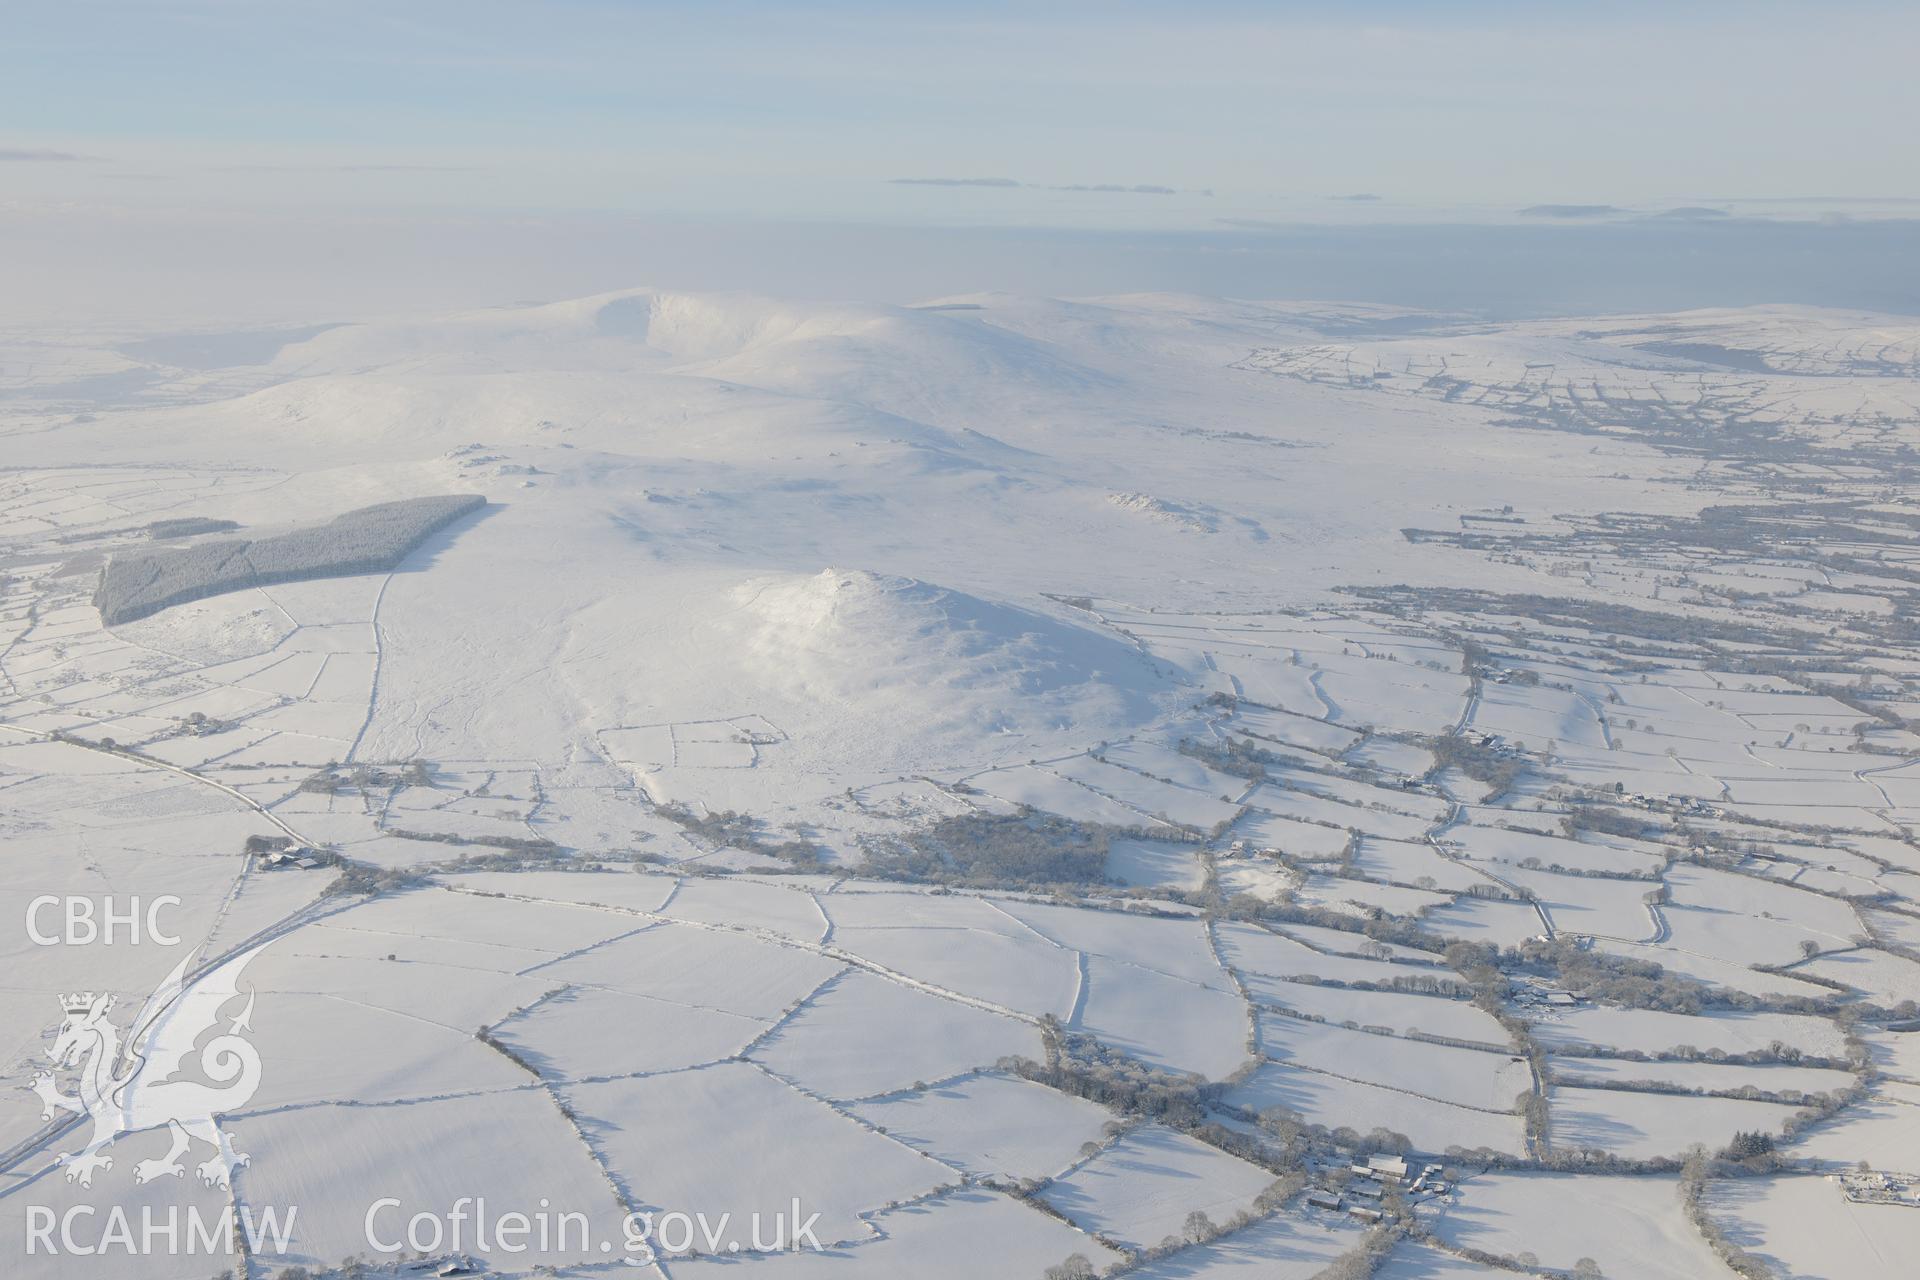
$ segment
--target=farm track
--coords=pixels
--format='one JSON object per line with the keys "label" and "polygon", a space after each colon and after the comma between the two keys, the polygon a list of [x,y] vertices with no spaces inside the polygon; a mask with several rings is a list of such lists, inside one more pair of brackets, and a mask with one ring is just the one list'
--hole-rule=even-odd
{"label": "farm track", "polygon": [[[262,945],[342,908],[344,904],[316,912],[311,903],[230,946],[191,965],[183,976],[183,989],[243,951]],[[220,792],[271,823],[298,844],[312,843],[286,822],[235,789],[180,766],[142,756],[66,739],[64,745],[95,751],[182,776]],[[0,1152],[0,1170],[10,1170],[22,1160],[86,1121],[84,1116],[75,1115],[54,1122],[33,1135]],[[232,904],[253,869],[251,856],[242,852],[242,866],[200,946],[204,948],[224,922]],[[61,741],[46,733],[0,723],[0,730],[41,742]]]}

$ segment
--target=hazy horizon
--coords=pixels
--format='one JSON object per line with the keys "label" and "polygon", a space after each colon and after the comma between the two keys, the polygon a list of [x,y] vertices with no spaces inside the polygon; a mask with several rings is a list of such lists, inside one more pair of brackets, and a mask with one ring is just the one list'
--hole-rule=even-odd
{"label": "hazy horizon", "polygon": [[984,289],[1080,294],[1166,289],[1266,297],[1335,296],[1517,315],[1774,302],[1920,310],[1912,276],[1920,174],[1897,167],[1920,97],[1903,65],[1920,29],[1910,8],[1881,4],[1544,7],[1497,0],[1446,8],[1394,2],[1349,15],[1302,4],[1040,6],[567,4],[283,5],[264,10],[193,0],[184,4],[28,5],[0,49],[0,249],[13,316],[120,316],[148,323],[352,316],[570,295],[641,283],[891,299]]}
{"label": "hazy horizon", "polygon": [[1464,224],[1355,226],[1303,225],[1187,231],[922,227],[823,223],[663,222],[604,215],[526,217],[258,217],[216,222],[159,218],[106,222],[16,213],[0,217],[14,251],[0,322],[111,322],[141,328],[343,320],[560,299],[634,287],[904,303],[978,291],[1080,297],[1161,291],[1276,300],[1343,300],[1457,312],[1489,320],[1783,303],[1920,314],[1920,238],[1920,221],[1895,218],[1841,222],[1594,223],[1512,226]]}

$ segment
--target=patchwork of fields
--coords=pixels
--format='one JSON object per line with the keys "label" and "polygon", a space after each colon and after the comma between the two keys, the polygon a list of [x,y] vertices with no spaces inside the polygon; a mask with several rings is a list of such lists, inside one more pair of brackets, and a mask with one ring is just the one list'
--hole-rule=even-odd
{"label": "patchwork of fields", "polygon": [[[1549,1276],[1874,1275],[1919,1247],[1920,1208],[1850,1201],[1825,1174],[1920,1165],[1920,522],[1911,326],[1835,314],[1728,313],[1470,328],[1433,317],[1369,338],[1374,313],[1151,299],[1063,304],[985,297],[947,309],[819,308],[631,294],[412,325],[328,328],[223,381],[157,374],[145,400],[81,413],[56,384],[24,383],[0,420],[0,916],[33,923],[36,899],[168,900],[174,945],[51,945],[8,925],[0,1084],[0,1250],[23,1244],[21,1206],[85,1201],[67,1163],[85,1131],[34,1085],[76,990],[138,1008],[185,957],[196,980],[245,953],[259,1087],[219,1115],[247,1162],[212,1183],[130,1175],[167,1149],[158,1130],[126,1135],[92,1185],[126,1204],[300,1205],[298,1229],[243,1273],[405,1274],[363,1238],[371,1196],[445,1219],[467,1200],[578,1211],[588,1238],[476,1259],[497,1274],[858,1276],[1455,1277],[1515,1270]],[[453,493],[373,564],[318,556],[297,573],[233,573],[235,547],[301,545],[341,517]],[[734,1225],[696,1250],[614,1248],[635,1215],[726,1214]],[[742,1232],[803,1204],[821,1250],[760,1254]],[[6,1275],[108,1274],[36,1257]],[[437,1266],[477,1253],[471,1241],[412,1248]]]}

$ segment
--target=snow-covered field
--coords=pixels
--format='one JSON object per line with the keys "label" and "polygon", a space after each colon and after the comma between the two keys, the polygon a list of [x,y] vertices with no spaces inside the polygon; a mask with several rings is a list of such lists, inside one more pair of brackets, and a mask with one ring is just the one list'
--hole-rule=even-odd
{"label": "snow-covered field", "polygon": [[[467,1259],[498,1274],[624,1275],[1317,1277],[1612,1276],[1893,1276],[1919,1245],[1920,1206],[1852,1201],[1830,1173],[1912,1173],[1920,1102],[1920,466],[1912,461],[1919,328],[1895,317],[1781,308],[1490,325],[1394,309],[1145,296],[1067,301],[989,294],[894,306],[625,291],[573,300],[301,330],[218,373],[166,366],[140,333],[0,334],[0,915],[0,1148],[0,1275],[124,1276],[124,1257],[25,1253],[36,1212],[88,1207],[299,1208],[289,1240],[140,1275],[323,1273],[429,1274]],[[369,1206],[388,1195],[414,1213],[578,1211],[589,1235],[517,1254],[462,1237],[383,1250],[366,1235]],[[451,516],[391,564],[339,517],[418,499]],[[698,1249],[633,1250],[635,1215],[731,1215]],[[825,1249],[732,1255],[750,1220],[799,1208]],[[141,1130],[71,1163],[116,1088]],[[177,1041],[206,1080],[134,1076]],[[164,1165],[169,1117],[193,1139],[177,1180]],[[247,1160],[216,1158],[200,1130],[217,1121]],[[1401,1153],[1406,1176],[1354,1171]]]}

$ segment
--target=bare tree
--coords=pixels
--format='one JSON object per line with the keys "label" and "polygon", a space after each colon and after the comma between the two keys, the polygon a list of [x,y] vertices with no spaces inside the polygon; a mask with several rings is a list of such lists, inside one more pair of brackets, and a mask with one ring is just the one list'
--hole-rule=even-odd
{"label": "bare tree", "polygon": [[1047,1268],[1043,1273],[1043,1280],[1093,1280],[1097,1274],[1090,1260],[1083,1254],[1076,1253],[1069,1256],[1061,1262]]}

